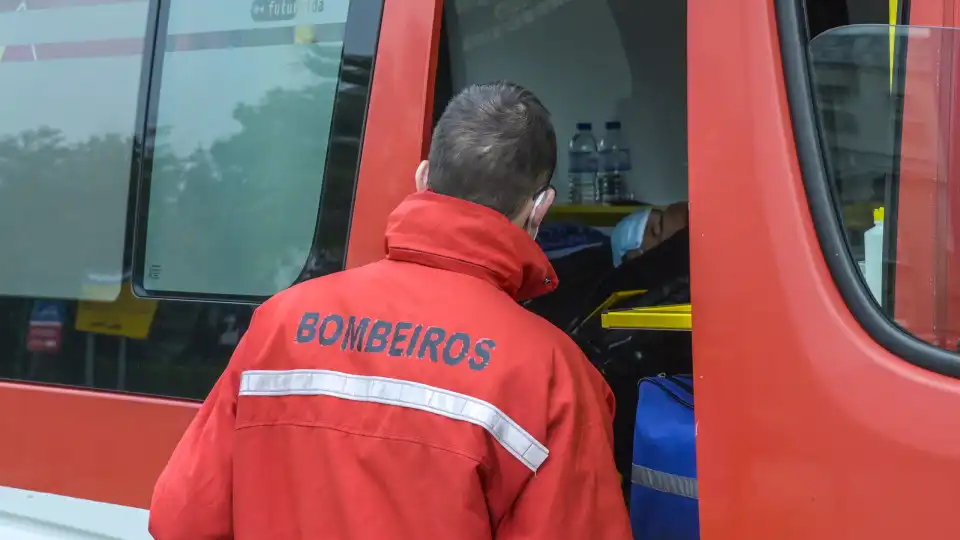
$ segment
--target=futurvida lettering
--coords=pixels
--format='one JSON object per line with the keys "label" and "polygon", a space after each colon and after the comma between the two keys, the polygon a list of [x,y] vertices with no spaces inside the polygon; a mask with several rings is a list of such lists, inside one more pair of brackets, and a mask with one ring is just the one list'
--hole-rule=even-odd
{"label": "futurvida lettering", "polygon": [[254,0],[251,9],[251,17],[257,22],[290,20],[299,15],[310,13],[322,13],[325,9],[325,0]]}
{"label": "futurvida lettering", "polygon": [[469,334],[462,332],[449,332],[443,328],[402,321],[394,322],[354,316],[345,317],[338,314],[329,314],[322,317],[318,312],[304,312],[296,331],[295,341],[300,344],[316,343],[324,347],[338,347],[342,350],[380,354],[396,357],[416,358],[422,360],[426,358],[435,363],[442,362],[450,367],[465,363],[471,370],[480,371],[489,366],[492,351],[497,347],[492,339],[482,338],[475,341]]}

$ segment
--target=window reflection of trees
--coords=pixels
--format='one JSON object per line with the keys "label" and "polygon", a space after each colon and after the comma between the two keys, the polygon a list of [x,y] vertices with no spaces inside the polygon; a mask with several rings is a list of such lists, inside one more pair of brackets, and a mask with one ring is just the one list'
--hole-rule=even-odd
{"label": "window reflection of trees", "polygon": [[[340,66],[339,48],[310,45],[303,64],[316,75],[313,85],[297,89],[278,87],[266,93],[258,103],[237,104],[232,116],[241,126],[238,132],[182,157],[162,145],[154,149],[153,170],[177,181],[164,181],[162,196],[153,199],[151,220],[163,220],[183,231],[169,239],[195,248],[172,252],[209,254],[204,261],[190,261],[212,279],[231,270],[237,262],[225,254],[247,250],[259,279],[272,280],[280,290],[295,280],[334,270],[343,260],[342,240],[326,243],[320,230],[320,245],[332,246],[333,252],[321,248],[308,255],[308,246],[290,245],[287,239],[278,236],[279,220],[290,219],[286,209],[302,197],[316,195],[321,188],[324,157],[328,143],[333,91]],[[17,230],[29,213],[50,212],[69,216],[76,208],[88,208],[104,195],[127,189],[133,140],[116,134],[97,135],[81,142],[69,142],[55,127],[42,126],[0,139],[0,198],[11,196],[27,204],[0,214],[0,230]],[[220,374],[235,346],[229,336],[242,334],[252,315],[253,306],[189,302],[161,302],[147,340],[127,340],[124,390],[202,399]],[[86,334],[75,330],[76,303],[70,301],[59,353],[39,355],[27,351],[25,345],[33,298],[0,298],[0,377],[79,386],[85,385]],[[80,279],[76,273],[85,260],[95,261],[98,248],[116,250],[116,246],[101,246],[92,232],[82,245],[72,245],[62,256],[62,268],[27,267],[47,280]],[[117,389],[118,337],[97,335],[94,359],[94,386]],[[348,59],[344,67],[345,91],[351,91],[352,72],[370,72],[370,58]],[[27,231],[9,238],[39,249]],[[89,225],[79,212],[70,225],[80,230]],[[330,140],[332,152],[340,145],[358,142]],[[357,110],[356,122],[363,123],[363,108]],[[342,208],[343,219],[349,219],[349,208]],[[12,252],[24,252],[24,246],[13,246]],[[221,190],[222,182],[237,188]],[[227,225],[225,230],[202,230]],[[353,176],[354,171],[332,171]],[[276,254],[290,253],[285,259]]]}
{"label": "window reflection of trees", "polygon": [[[148,243],[148,264],[160,263],[174,285],[180,283],[189,291],[253,294],[271,294],[294,283],[307,261],[316,222],[340,59],[340,45],[314,45],[307,47],[303,65],[314,76],[311,84],[298,88],[278,86],[264,93],[258,103],[239,103],[231,114],[241,130],[181,157],[164,143],[154,149]],[[163,232],[149,234],[155,223]],[[158,141],[170,141],[169,137],[156,137]],[[171,126],[175,140],[177,125]],[[181,278],[187,268],[189,279]]]}

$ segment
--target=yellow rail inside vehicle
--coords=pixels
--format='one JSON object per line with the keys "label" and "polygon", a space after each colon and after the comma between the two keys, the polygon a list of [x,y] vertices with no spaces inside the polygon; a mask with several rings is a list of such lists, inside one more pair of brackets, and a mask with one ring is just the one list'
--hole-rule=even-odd
{"label": "yellow rail inside vehicle", "polygon": [[610,329],[662,330],[679,331],[690,331],[692,327],[692,309],[690,304],[680,304],[605,311],[601,316],[602,327]]}

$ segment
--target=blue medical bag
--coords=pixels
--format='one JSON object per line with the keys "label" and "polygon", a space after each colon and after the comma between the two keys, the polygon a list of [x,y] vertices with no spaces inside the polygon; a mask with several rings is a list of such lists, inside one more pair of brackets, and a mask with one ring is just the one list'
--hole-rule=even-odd
{"label": "blue medical bag", "polygon": [[636,415],[631,483],[630,517],[635,540],[697,540],[699,536],[698,498],[695,449],[696,429],[694,414],[693,378],[689,376],[661,376],[643,378],[639,384],[639,397]]}

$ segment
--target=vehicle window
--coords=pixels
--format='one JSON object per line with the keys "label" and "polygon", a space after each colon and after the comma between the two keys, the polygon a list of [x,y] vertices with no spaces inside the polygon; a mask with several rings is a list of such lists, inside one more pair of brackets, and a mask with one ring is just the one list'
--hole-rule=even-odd
{"label": "vehicle window", "polygon": [[154,75],[159,80],[151,103],[152,161],[145,175],[148,196],[142,283],[145,291],[159,293],[204,294],[264,298],[294,284],[309,259],[316,227],[349,5],[348,1],[255,2],[250,11],[231,0],[211,0],[200,3],[183,0],[169,2],[169,14]]}
{"label": "vehicle window", "polygon": [[157,301],[134,299],[127,283],[119,299],[113,303],[52,299],[0,297],[0,378],[198,399],[205,397],[225,366],[251,319],[254,306],[190,302]]}
{"label": "vehicle window", "polygon": [[[0,137],[0,378],[199,399],[210,391],[249,324],[257,301],[294,282],[342,268],[382,1],[254,0],[252,4],[213,0],[197,3],[136,0],[0,0],[0,97],[6,99]],[[160,298],[135,297],[134,289]],[[248,303],[216,303],[217,297]],[[165,300],[166,293],[189,301]]]}
{"label": "vehicle window", "polygon": [[0,129],[0,295],[16,295],[114,300],[120,291],[119,281],[108,278],[122,274],[127,211],[141,69],[141,52],[147,24],[147,1],[67,3],[64,7],[47,8],[52,2],[22,2],[0,3],[0,101],[4,104]]}
{"label": "vehicle window", "polygon": [[960,101],[960,88],[957,84],[958,35],[956,30],[884,25],[858,25],[831,29],[809,43],[809,62],[825,162],[850,253],[859,268],[867,291],[888,317],[915,337],[944,349],[956,351],[960,342],[960,261],[955,245],[956,231],[960,231],[960,188],[955,134],[960,133],[956,106]]}

